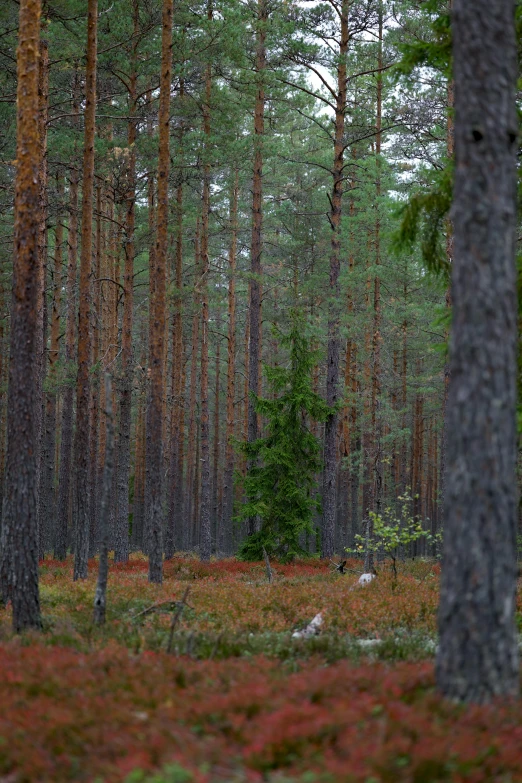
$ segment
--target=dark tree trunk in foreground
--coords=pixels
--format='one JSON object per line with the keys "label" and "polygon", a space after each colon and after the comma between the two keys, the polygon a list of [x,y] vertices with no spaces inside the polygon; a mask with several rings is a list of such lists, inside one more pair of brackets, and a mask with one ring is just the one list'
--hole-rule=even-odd
{"label": "dark tree trunk in foreground", "polygon": [[91,357],[90,322],[90,310],[91,306],[90,287],[93,211],[94,157],[96,94],[97,20],[97,0],[88,0],[87,56],[85,98],[85,119],[82,204],[82,240],[80,265],[78,340],[77,404],[76,415],[75,450],[76,482],[76,530],[74,576],[74,580],[87,578],[88,570],[90,519],[89,476],[89,424],[90,381],[89,376]]}
{"label": "dark tree trunk in foreground", "polygon": [[166,279],[168,212],[169,140],[169,120],[172,65],[172,34],[173,0],[164,0],[162,22],[162,51],[159,119],[158,199],[157,204],[157,236],[155,250],[150,270],[150,307],[149,362],[151,373],[150,398],[147,413],[147,462],[146,467],[147,479],[146,498],[150,537],[148,543],[149,565],[149,582],[161,583],[163,578],[162,509],[162,495],[161,478],[163,467],[162,432],[165,359],[164,350],[165,335]]}
{"label": "dark tree trunk in foreground", "polygon": [[453,310],[450,368],[451,374],[446,421],[447,452],[446,457],[445,536],[439,619],[440,643],[437,664],[438,686],[446,696],[463,701],[484,702],[501,695],[517,695],[519,688],[517,641],[514,619],[516,570],[516,380],[517,316],[515,254],[517,118],[515,108],[515,89],[517,66],[513,0],[455,0],[453,18],[456,172],[453,203],[454,255],[452,286]]}
{"label": "dark tree trunk in foreground", "polygon": [[13,627],[16,633],[27,627],[39,628],[41,623],[38,582],[38,545],[36,485],[37,409],[41,402],[36,393],[38,380],[35,353],[37,334],[37,299],[39,291],[38,264],[39,201],[39,167],[41,148],[38,130],[38,61],[41,6],[39,0],[21,0],[19,18],[19,42],[17,54],[17,160],[15,187],[14,264],[11,315],[9,384],[7,414],[8,439],[0,566],[2,597],[11,597],[13,610]]}

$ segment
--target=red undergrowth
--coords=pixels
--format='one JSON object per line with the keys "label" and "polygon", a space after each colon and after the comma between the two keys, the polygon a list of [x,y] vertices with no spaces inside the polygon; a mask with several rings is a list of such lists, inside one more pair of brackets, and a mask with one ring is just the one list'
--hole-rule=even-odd
{"label": "red undergrowth", "polygon": [[244,780],[258,781],[281,769],[290,777],[314,770],[342,783],[465,781],[513,781],[522,779],[522,717],[516,704],[504,704],[466,709],[446,703],[434,691],[433,665],[404,663],[354,666],[344,661],[326,668],[311,660],[292,673],[276,662],[260,658],[254,660],[196,661],[153,653],[132,656],[127,650],[115,645],[85,655],[57,647],[23,646],[17,641],[0,646],[0,774],[20,783],[56,781],[123,781],[132,768],[153,769],[173,759],[194,772],[197,781],[225,781],[241,771]]}

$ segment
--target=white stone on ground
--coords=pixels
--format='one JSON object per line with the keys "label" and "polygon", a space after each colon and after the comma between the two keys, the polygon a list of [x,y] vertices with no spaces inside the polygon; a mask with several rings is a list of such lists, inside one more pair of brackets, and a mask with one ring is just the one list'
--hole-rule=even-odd
{"label": "white stone on ground", "polygon": [[293,632],[292,637],[298,639],[305,638],[310,638],[313,636],[318,634],[323,621],[322,617],[322,613],[318,613],[308,625],[302,630],[297,630]]}

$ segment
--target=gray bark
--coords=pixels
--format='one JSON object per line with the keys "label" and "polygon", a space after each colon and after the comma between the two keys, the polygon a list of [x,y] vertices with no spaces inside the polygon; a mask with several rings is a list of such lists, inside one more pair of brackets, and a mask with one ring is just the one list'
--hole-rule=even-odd
{"label": "gray bark", "polygon": [[455,0],[453,18],[456,171],[452,215],[454,230],[454,257],[452,281],[453,318],[450,357],[451,378],[446,417],[445,536],[439,619],[440,643],[437,659],[437,679],[440,690],[452,699],[483,703],[498,695],[517,695],[519,687],[517,643],[514,619],[516,571],[516,386],[517,312],[515,254],[517,117],[515,112],[516,54],[513,0]]}
{"label": "gray bark", "polygon": [[112,409],[112,395],[110,374],[106,373],[105,377],[106,425],[106,446],[99,520],[100,550],[98,576],[94,604],[93,620],[97,624],[105,623],[106,603],[106,596],[108,577],[109,518],[110,514],[110,500],[112,488],[114,441],[114,425]]}
{"label": "gray bark", "polygon": [[[63,391],[61,425],[58,491],[57,490],[54,557],[63,561],[67,554],[68,534],[71,502],[71,478],[72,464],[74,388],[69,382]],[[70,201],[68,227],[68,261],[66,291],[66,318],[65,363],[69,373],[74,357],[74,349],[76,330],[75,320],[77,311],[76,292],[78,232],[78,189],[79,175],[75,166],[71,169],[69,192]],[[76,118],[78,111],[78,74],[75,73],[73,87],[73,112]]]}
{"label": "gray bark", "polygon": [[[268,10],[265,0],[257,0],[258,24],[256,35],[256,54],[255,71],[259,80],[256,97],[254,116],[254,156],[252,198],[252,222],[250,295],[249,308],[249,332],[248,403],[247,440],[250,445],[258,439],[258,416],[255,408],[254,397],[259,391],[259,371],[262,297],[261,292],[262,260],[263,191],[263,139],[265,131],[265,92],[263,80],[263,74],[266,68],[266,30],[264,26],[268,17]],[[248,519],[248,534],[253,534],[256,530],[258,520],[253,517]],[[255,465],[250,459],[246,470],[250,471]]]}
{"label": "gray bark", "polygon": [[131,415],[132,389],[132,369],[128,368],[126,372],[120,399],[120,416],[118,446],[117,495],[115,542],[115,562],[127,562],[129,557],[129,491],[130,453]]}

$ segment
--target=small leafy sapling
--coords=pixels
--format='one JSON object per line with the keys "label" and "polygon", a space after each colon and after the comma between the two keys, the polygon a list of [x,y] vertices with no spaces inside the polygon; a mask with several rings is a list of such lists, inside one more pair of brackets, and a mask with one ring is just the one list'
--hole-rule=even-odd
{"label": "small leafy sapling", "polygon": [[397,498],[400,504],[398,511],[394,511],[391,507],[387,507],[381,515],[371,511],[369,515],[373,523],[373,535],[370,540],[366,535],[355,535],[355,547],[345,550],[350,553],[360,555],[369,551],[373,553],[382,553],[391,559],[394,576],[397,579],[397,560],[403,551],[409,548],[414,542],[424,539],[429,544],[439,543],[441,539],[441,533],[434,535],[423,528],[421,520],[412,516],[410,512],[412,498],[406,494]]}

